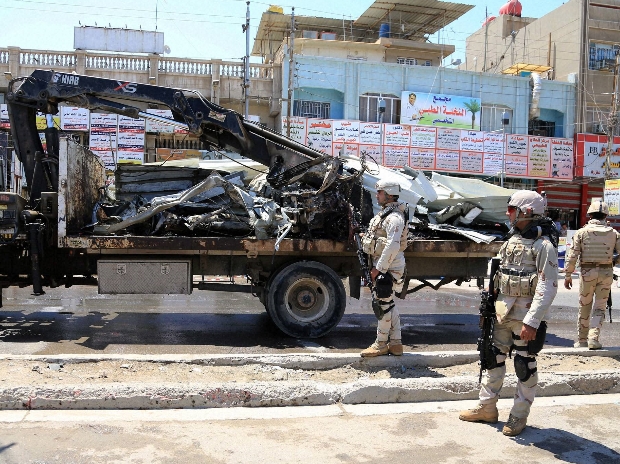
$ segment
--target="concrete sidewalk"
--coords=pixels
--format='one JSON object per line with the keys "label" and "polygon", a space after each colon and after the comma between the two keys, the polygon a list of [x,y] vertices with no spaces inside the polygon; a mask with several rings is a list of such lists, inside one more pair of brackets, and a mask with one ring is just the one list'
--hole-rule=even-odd
{"label": "concrete sidewalk", "polygon": [[499,421],[496,425],[458,421],[458,411],[472,407],[475,401],[355,405],[342,404],[310,407],[264,408],[240,408],[152,411],[0,411],[0,461],[7,464],[39,463],[136,463],[140,462],[197,464],[210,463],[278,464],[311,463],[331,464],[385,462],[392,464],[433,463],[467,463],[494,464],[499,462],[532,463],[620,463],[620,394],[537,398],[528,420],[528,425],[520,436],[513,438],[502,436],[501,430],[508,416],[513,399],[499,400]]}
{"label": "concrete sidewalk", "polygon": [[[129,355],[0,356],[0,365],[23,364],[41,370],[44,363],[46,369],[65,370],[66,374],[46,383],[18,384],[9,377],[0,384],[0,410],[73,409],[151,409],[253,407],[270,406],[320,406],[342,404],[412,403],[477,399],[479,388],[477,370],[474,365],[466,372],[450,376],[437,375],[424,369],[464,365],[478,362],[478,352],[408,353],[401,357],[362,358],[352,354],[236,355],[192,356],[182,355],[149,356]],[[619,369],[589,370],[584,362],[584,367],[565,372],[541,371],[538,396],[543,397],[605,393],[620,393],[620,373]],[[247,366],[309,372],[306,380],[289,380],[286,374],[273,381],[242,382],[233,377],[225,382],[212,381],[204,376],[197,381],[180,381],[152,366],[179,365],[201,369],[219,366],[238,368]],[[150,366],[140,381],[110,382],[77,379],[68,373],[70,365],[93,365],[107,361],[124,362],[121,368]],[[330,382],[313,380],[311,373],[345,367],[349,369],[372,370],[387,369],[396,374],[386,379],[359,378],[354,381]],[[562,359],[573,356],[619,357],[620,348],[592,351],[581,349],[557,349],[543,350],[542,354]],[[510,366],[502,394],[504,398],[514,395],[516,379]]]}

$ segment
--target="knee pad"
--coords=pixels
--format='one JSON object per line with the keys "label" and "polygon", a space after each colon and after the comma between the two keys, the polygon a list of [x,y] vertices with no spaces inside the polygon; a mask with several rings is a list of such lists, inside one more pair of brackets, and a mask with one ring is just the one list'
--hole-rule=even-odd
{"label": "knee pad", "polygon": [[517,353],[514,358],[514,362],[515,372],[518,379],[522,382],[526,382],[531,376],[537,372],[537,368],[535,367],[531,369],[528,366],[529,363],[537,361],[535,357],[527,357],[520,355],[522,354]]}

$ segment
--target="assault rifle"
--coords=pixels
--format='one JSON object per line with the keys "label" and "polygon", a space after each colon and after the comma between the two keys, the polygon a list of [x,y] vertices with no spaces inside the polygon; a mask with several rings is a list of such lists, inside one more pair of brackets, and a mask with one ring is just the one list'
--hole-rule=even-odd
{"label": "assault rifle", "polygon": [[368,259],[366,253],[363,251],[360,234],[354,232],[354,239],[356,244],[358,257],[363,274],[363,277],[366,283],[366,286],[370,289],[372,298],[372,310],[379,321],[383,318],[383,311],[376,297],[376,294],[371,275],[371,270],[368,264]]}
{"label": "assault rifle", "polygon": [[477,341],[477,349],[480,354],[480,362],[479,383],[481,382],[483,371],[495,368],[497,363],[495,352],[493,348],[493,331],[496,319],[496,313],[495,306],[496,298],[494,284],[494,279],[500,264],[500,260],[496,258],[491,260],[491,265],[489,287],[489,291],[482,291],[481,296],[481,301],[479,309],[480,317],[479,325],[481,330],[481,334]]}
{"label": "assault rifle", "polygon": [[[612,296],[611,287],[610,290],[607,301],[606,308],[608,309],[609,315],[609,322],[611,323],[613,322],[612,317]],[[614,254],[612,262],[612,270],[614,270],[619,256],[616,252]],[[618,276],[614,271],[613,273],[613,279],[614,281],[618,280]]]}

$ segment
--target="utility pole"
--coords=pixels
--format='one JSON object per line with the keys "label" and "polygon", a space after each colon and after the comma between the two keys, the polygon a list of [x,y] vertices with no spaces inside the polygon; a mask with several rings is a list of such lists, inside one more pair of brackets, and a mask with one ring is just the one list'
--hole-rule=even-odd
{"label": "utility pole", "polygon": [[613,145],[615,130],[618,124],[617,104],[618,80],[618,70],[620,62],[620,54],[617,54],[614,69],[613,84],[612,101],[611,112],[608,118],[607,131],[608,140],[605,161],[605,180],[612,178],[611,163],[611,155],[613,151]]}
{"label": "utility pole", "polygon": [[486,71],[487,56],[488,34],[488,10],[489,9],[485,8],[485,29],[484,50],[484,54],[483,59],[482,72]]}
{"label": "utility pole", "polygon": [[289,68],[288,91],[287,114],[287,137],[290,137],[290,129],[292,112],[293,102],[293,94],[294,62],[294,48],[295,28],[295,24],[294,7],[292,7],[291,20],[291,32],[289,48]]}
{"label": "utility pole", "polygon": [[248,120],[249,114],[249,105],[250,75],[249,76],[250,68],[249,64],[250,46],[250,3],[251,2],[247,1],[246,22],[243,26],[243,29],[246,35],[246,53],[244,67],[244,98],[245,102],[244,117]]}

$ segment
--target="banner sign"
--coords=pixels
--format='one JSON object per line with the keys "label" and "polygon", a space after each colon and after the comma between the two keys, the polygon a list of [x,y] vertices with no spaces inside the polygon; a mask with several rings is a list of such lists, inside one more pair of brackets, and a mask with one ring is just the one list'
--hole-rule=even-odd
{"label": "banner sign", "polygon": [[[306,118],[294,118],[296,140],[331,155],[364,153],[386,167],[402,167],[407,165],[416,169],[493,176],[498,176],[504,170],[506,177],[514,177],[568,181],[573,180],[574,144],[573,139],[540,137],[521,134],[507,134],[463,129],[459,130],[442,127],[414,126],[403,124],[386,124],[340,120],[329,120]],[[307,128],[306,139],[300,137]],[[293,124],[290,131],[293,137]]]}
{"label": "banner sign", "polygon": [[[575,175],[577,176],[605,178],[605,166],[607,157],[608,137],[603,135],[587,134],[577,134],[576,155],[576,164]],[[610,154],[610,159],[611,177],[616,178],[620,178],[620,137],[614,137],[612,145],[612,150]]]}
{"label": "banner sign", "polygon": [[401,116],[400,123],[404,125],[411,125],[441,127],[446,127],[458,129],[480,130],[481,99],[477,98],[409,91],[403,91],[401,95]]}

